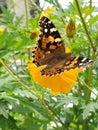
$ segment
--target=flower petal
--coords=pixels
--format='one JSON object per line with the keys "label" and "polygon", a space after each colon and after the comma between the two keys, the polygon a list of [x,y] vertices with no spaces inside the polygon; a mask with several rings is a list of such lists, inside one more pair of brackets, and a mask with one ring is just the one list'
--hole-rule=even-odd
{"label": "flower petal", "polygon": [[45,66],[36,67],[36,65],[31,62],[33,61],[30,61],[29,65],[28,63],[28,68],[30,72],[30,74],[31,74],[34,81],[40,83],[40,85],[44,87],[52,89],[51,90],[53,95],[56,96],[59,92],[62,93],[69,93],[71,90],[72,86],[76,84],[77,78],[78,77],[76,77],[78,73],[82,71],[82,69],[76,69],[68,71],[63,72],[62,74],[50,77],[44,76],[41,75],[40,72]]}

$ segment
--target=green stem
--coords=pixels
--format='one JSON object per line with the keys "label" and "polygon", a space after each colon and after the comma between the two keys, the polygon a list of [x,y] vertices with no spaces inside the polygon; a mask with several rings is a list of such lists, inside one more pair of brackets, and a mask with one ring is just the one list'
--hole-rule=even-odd
{"label": "green stem", "polygon": [[[87,84],[81,79],[78,80],[81,82],[82,82],[82,84],[86,86],[87,90],[86,88],[86,95],[85,93],[86,97],[86,104],[88,104],[90,97],[91,91],[96,97],[97,99],[98,95],[93,91],[92,91],[91,87],[89,87],[91,83],[92,79],[92,69],[91,67],[88,71],[88,78],[89,76],[88,84]],[[87,127],[89,126],[87,125],[89,120],[93,118],[88,118],[90,119],[86,119],[83,121],[82,130],[84,130],[89,129]]]}
{"label": "green stem", "polygon": [[[88,80],[87,84],[81,79],[78,80],[83,83],[83,85],[87,86],[85,88],[85,104],[88,104],[90,99],[91,91],[95,96],[96,94],[96,99],[98,96],[94,91],[93,92],[91,88],[92,76],[92,67],[88,69]],[[88,129],[88,125],[89,119],[85,119],[84,121],[83,119],[82,130],[84,130]]]}
{"label": "green stem", "polygon": [[45,101],[46,105],[47,103],[48,109],[52,111],[53,114],[54,112],[54,114],[57,118],[58,120],[62,125],[65,130],[66,127],[66,130],[70,130],[68,129],[66,124],[64,124],[60,118],[53,109],[49,106],[48,102]]}
{"label": "green stem", "polygon": [[42,9],[33,1],[35,0],[31,0],[32,5],[37,8],[38,12],[39,10],[39,13],[41,13],[44,6],[43,5]]}
{"label": "green stem", "polygon": [[[85,83],[86,88],[85,89],[85,104],[88,104],[90,99],[91,91],[97,96],[91,89],[91,85],[90,87],[92,80],[92,68],[89,68],[88,71],[88,81],[86,85]],[[84,121],[83,119],[82,130],[84,130],[88,129],[88,125],[89,119],[85,119]]]}
{"label": "green stem", "polygon": [[36,93],[32,90],[28,87],[30,86],[28,86],[15,74],[14,73],[4,62],[1,58],[0,61],[0,62],[4,67],[11,75],[18,83],[22,85],[23,89],[25,89],[32,93],[34,95],[38,97],[38,98],[42,98],[38,96],[40,95],[36,95]]}
{"label": "green stem", "polygon": [[[21,83],[21,86],[22,88],[27,90],[37,97],[42,103],[47,111],[47,112],[50,117],[54,122],[56,124],[57,128],[59,128],[58,123],[58,122],[55,118],[55,116],[52,111],[48,109],[48,106],[46,102],[43,98],[42,96],[37,93],[36,93],[32,90],[30,88],[27,84],[26,86],[26,83],[19,78],[12,70],[8,67],[2,59],[0,59],[0,62],[9,73],[20,85]],[[33,85],[35,85],[34,81],[33,80]]]}
{"label": "green stem", "polygon": [[78,1],[79,0],[75,0],[78,12],[82,22],[84,28],[89,42],[94,52],[96,51],[96,49],[93,44],[92,40],[89,34],[88,30],[86,26],[86,24],[83,18],[80,7]]}
{"label": "green stem", "polygon": [[98,96],[93,90],[92,92],[92,89],[88,86],[89,85],[85,83],[84,80],[82,80],[79,76],[79,80],[88,90],[89,88],[89,92],[90,90],[97,98]]}
{"label": "green stem", "polygon": [[91,89],[90,85],[92,81],[92,69],[90,67],[88,70],[88,78],[89,76],[87,84],[89,86],[89,90],[87,87],[86,92],[85,96],[87,97],[85,97],[86,103],[87,105],[90,99],[90,93],[91,95],[90,87]]}
{"label": "green stem", "polygon": [[72,43],[72,38],[68,38],[68,45],[71,49]]}
{"label": "green stem", "polygon": [[90,9],[92,6],[92,0],[90,0]]}
{"label": "green stem", "polygon": [[28,30],[28,9],[27,0],[24,0],[25,8],[26,20],[26,26]]}
{"label": "green stem", "polygon": [[47,101],[43,99],[42,102],[46,109],[49,114],[49,115],[56,125],[57,126],[57,130],[60,130],[58,125],[58,121],[56,121],[54,114],[51,110],[51,108],[50,110],[47,104]]}
{"label": "green stem", "polygon": [[[86,24],[83,18],[80,7],[78,1],[79,0],[75,0],[78,12],[82,22],[86,35],[88,39],[89,43],[90,44],[94,54],[95,54],[96,50],[96,49],[93,44],[92,40],[89,34],[89,32],[87,28]],[[88,80],[87,85],[85,82],[84,85],[86,86],[85,97],[85,104],[89,104],[88,103],[90,99],[91,91],[97,96],[91,89],[90,84],[91,86],[92,78],[92,67],[88,69],[88,73],[87,77],[88,75]],[[88,119],[85,119],[83,122],[82,126],[82,130],[86,130],[88,126]],[[88,55],[90,55],[90,46],[88,49]],[[90,0],[90,9],[92,5],[92,1]]]}

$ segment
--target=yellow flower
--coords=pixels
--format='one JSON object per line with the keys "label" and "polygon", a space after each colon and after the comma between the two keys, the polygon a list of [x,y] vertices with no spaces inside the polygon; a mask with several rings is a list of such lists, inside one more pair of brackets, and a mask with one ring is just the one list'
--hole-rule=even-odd
{"label": "yellow flower", "polygon": [[56,10],[55,7],[53,7],[47,6],[46,10],[44,11],[40,14],[40,18],[44,16],[50,17],[51,12],[55,11]]}
{"label": "yellow flower", "polygon": [[90,8],[86,7],[83,12],[86,14],[87,12],[88,14],[89,9]]}
{"label": "yellow flower", "polygon": [[[38,67],[33,63],[32,64],[32,60],[31,59],[28,65],[28,69],[30,73],[31,74],[34,81],[39,83],[42,87],[45,87],[51,89],[53,95],[56,96],[59,94],[57,93],[69,93],[74,85],[76,85],[77,81],[77,74],[82,71],[82,68],[77,68],[73,70],[65,71],[58,75],[50,77],[44,76],[41,75],[40,72],[45,66],[46,65]],[[65,49],[68,50],[69,52],[69,49]]]}
{"label": "yellow flower", "polygon": [[40,15],[40,18],[44,16],[49,17],[51,15],[47,12],[43,11]]}
{"label": "yellow flower", "polygon": [[3,32],[3,29],[4,28],[0,27],[0,36]]}
{"label": "yellow flower", "polygon": [[50,11],[51,12],[56,10],[55,7],[53,7],[47,6],[46,10],[47,12]]}
{"label": "yellow flower", "polygon": [[72,37],[75,35],[76,31],[76,27],[75,23],[71,18],[68,23],[66,25],[66,31],[67,37],[71,38]]}

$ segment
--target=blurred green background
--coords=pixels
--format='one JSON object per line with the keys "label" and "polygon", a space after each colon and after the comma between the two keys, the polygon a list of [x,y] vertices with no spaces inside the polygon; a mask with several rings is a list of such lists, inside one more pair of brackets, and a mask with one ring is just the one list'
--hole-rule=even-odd
{"label": "blurred green background", "polygon": [[[95,4],[93,0],[83,1],[85,0],[72,0],[62,5],[60,0],[45,0],[42,4],[37,0],[31,0],[13,1],[15,0],[3,1],[1,0],[0,3],[0,130],[98,130],[98,3]],[[81,55],[86,57],[90,57],[94,61],[93,66],[85,70],[79,74],[78,79],[79,79],[78,83],[72,90],[69,94],[60,94],[54,98],[49,89],[42,88],[38,83],[34,83],[28,71],[27,65],[31,57],[31,48],[37,43],[38,37],[40,31],[39,24],[39,20],[42,15],[46,15],[52,20],[59,31],[63,40],[67,46],[71,48],[73,55]],[[66,25],[71,17],[75,21],[76,29],[76,33],[72,37],[68,37],[66,33]]]}

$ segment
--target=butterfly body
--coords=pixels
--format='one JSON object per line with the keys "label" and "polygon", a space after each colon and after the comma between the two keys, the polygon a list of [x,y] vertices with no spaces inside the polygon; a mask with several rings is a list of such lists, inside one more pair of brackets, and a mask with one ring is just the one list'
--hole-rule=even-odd
{"label": "butterfly body", "polygon": [[67,70],[67,71],[72,69],[89,66],[90,65],[92,64],[92,60],[91,60],[88,58],[74,56],[73,57],[71,53],[67,53],[66,50],[65,46],[63,42],[59,33],[54,25],[47,17],[43,16],[40,21],[41,33],[39,37],[38,43],[34,50],[33,51],[33,63],[35,63],[37,67],[38,66],[46,65],[46,67],[45,68],[41,70],[41,75],[52,76],[59,74],[64,71]]}

